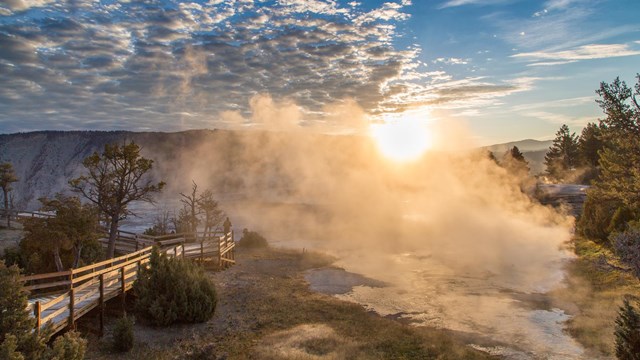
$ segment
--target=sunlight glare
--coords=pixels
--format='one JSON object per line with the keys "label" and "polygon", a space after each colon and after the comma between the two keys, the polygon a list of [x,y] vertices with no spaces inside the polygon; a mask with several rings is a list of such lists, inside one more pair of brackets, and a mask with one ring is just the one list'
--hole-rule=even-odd
{"label": "sunlight glare", "polygon": [[430,130],[426,122],[408,118],[402,118],[404,119],[392,120],[379,124],[372,124],[370,129],[372,138],[374,139],[380,152],[386,157],[395,161],[404,162],[416,160],[424,154],[432,145],[432,138]]}

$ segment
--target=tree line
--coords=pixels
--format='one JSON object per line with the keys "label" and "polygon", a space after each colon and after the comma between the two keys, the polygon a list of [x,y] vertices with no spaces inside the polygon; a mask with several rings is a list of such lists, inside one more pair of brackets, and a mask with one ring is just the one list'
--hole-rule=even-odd
{"label": "tree line", "polygon": [[[611,249],[636,277],[640,277],[640,74],[637,74],[635,86],[631,87],[618,78],[610,83],[602,82],[596,92],[599,96],[597,102],[605,116],[596,123],[588,123],[578,138],[565,124],[561,126],[545,159],[546,173],[551,179],[561,182],[576,180],[590,184],[583,207],[583,212],[576,223],[576,230],[579,235],[594,240]],[[619,359],[640,360],[640,314],[630,301],[630,296],[625,298],[616,320],[616,355]]]}

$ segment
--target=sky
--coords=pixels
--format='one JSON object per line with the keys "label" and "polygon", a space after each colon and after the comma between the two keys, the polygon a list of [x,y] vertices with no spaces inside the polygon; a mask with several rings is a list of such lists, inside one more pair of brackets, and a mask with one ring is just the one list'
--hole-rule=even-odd
{"label": "sky", "polygon": [[563,122],[576,132],[603,115],[595,102],[599,82],[609,82],[618,76],[631,86],[640,67],[640,0],[403,0],[387,1],[275,0],[144,1],[102,1],[0,0],[0,133],[46,130],[99,130],[178,131],[199,128],[301,130],[336,134],[365,132],[368,125],[393,121],[456,122],[466,124],[480,145],[530,138],[550,140]]}

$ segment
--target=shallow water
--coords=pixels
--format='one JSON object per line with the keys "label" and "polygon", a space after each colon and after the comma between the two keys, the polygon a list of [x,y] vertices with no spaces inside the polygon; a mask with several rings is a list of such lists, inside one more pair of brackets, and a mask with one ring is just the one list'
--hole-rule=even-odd
{"label": "shallow water", "polygon": [[[406,270],[402,276],[389,276],[385,279],[378,279],[386,284],[380,287],[380,281],[371,286],[371,279],[364,277],[359,278],[346,271],[340,277],[334,269],[318,269],[310,272],[307,277],[312,289],[323,291],[327,284],[335,283],[340,290],[346,285],[352,285],[351,291],[328,292],[342,299],[358,303],[382,315],[408,320],[417,326],[423,325],[469,333],[504,345],[488,348],[476,347],[484,351],[510,359],[583,359],[583,348],[564,331],[565,323],[570,317],[562,309],[545,307],[544,295],[532,291],[531,286],[511,283],[492,273],[474,274],[457,274],[441,264],[434,263],[428,256],[403,255],[397,255],[396,263],[402,263]],[[342,259],[336,264],[348,270],[357,270],[348,259]]]}

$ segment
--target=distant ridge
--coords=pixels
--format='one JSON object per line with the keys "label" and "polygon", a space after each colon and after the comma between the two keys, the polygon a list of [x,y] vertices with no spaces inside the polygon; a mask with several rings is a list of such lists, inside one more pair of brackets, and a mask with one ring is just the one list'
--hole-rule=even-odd
{"label": "distant ridge", "polygon": [[505,152],[510,149],[514,146],[516,146],[523,152],[531,152],[545,150],[546,152],[551,145],[553,141],[551,140],[547,140],[543,141],[531,139],[527,139],[523,140],[505,143],[492,145],[483,147],[493,152],[497,155]]}
{"label": "distant ridge", "polygon": [[483,148],[493,152],[496,158],[500,159],[504,153],[516,145],[529,163],[531,174],[538,174],[543,172],[545,168],[544,163],[544,157],[553,142],[552,140],[543,141],[530,139],[523,140],[499,144],[483,147]]}

